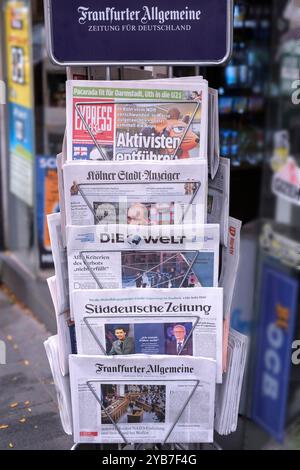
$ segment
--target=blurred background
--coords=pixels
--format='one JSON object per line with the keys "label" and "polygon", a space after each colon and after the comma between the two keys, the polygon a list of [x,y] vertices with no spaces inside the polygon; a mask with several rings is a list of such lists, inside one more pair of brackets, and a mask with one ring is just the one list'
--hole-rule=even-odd
{"label": "blurred background", "polygon": [[[249,336],[251,346],[243,395],[238,432],[226,439],[215,438],[221,447],[227,449],[300,449],[300,367],[299,363],[300,337],[299,285],[300,250],[300,3],[295,0],[236,0],[234,14],[234,43],[232,60],[225,68],[208,68],[174,67],[171,71],[165,67],[116,67],[111,69],[111,79],[135,79],[202,74],[219,93],[221,155],[231,160],[231,215],[243,221],[241,259],[232,311],[232,327]],[[0,78],[6,85],[6,94],[2,83],[0,90],[0,126],[1,186],[0,210],[1,280],[35,315],[51,331],[55,331],[55,320],[46,282],[54,270],[45,215],[58,210],[58,193],[55,157],[61,150],[65,127],[65,69],[53,66],[48,60],[46,51],[43,4],[42,0],[20,1],[0,0]],[[107,74],[103,67],[103,80]]]}

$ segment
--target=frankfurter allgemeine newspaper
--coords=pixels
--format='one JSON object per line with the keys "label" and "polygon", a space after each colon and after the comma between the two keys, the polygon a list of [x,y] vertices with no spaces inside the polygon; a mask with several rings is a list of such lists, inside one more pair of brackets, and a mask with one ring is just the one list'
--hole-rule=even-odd
{"label": "frankfurter allgemeine newspaper", "polygon": [[215,360],[204,358],[158,356],[122,356],[114,357],[70,355],[70,375],[71,381],[74,434],[74,442],[93,443],[136,443],[213,442],[215,388],[216,388],[216,365]]}

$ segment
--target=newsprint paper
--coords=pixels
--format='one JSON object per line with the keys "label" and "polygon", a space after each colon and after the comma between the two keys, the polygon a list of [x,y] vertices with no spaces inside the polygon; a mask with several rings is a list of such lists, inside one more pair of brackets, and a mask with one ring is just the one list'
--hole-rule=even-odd
{"label": "newsprint paper", "polygon": [[67,435],[72,435],[72,415],[71,398],[70,383],[69,376],[63,376],[60,369],[59,350],[60,348],[58,336],[52,336],[47,339],[44,343],[44,345],[49,363],[52,374],[57,396],[58,405],[62,426]]}
{"label": "newsprint paper", "polygon": [[219,249],[219,225],[169,226],[139,226],[109,225],[105,226],[67,226],[68,264],[69,273],[70,293],[76,290],[100,289],[145,288],[218,287]]}
{"label": "newsprint paper", "polygon": [[48,285],[54,307],[57,326],[58,348],[58,354],[61,371],[63,377],[69,373],[69,368],[68,357],[72,352],[70,334],[69,326],[70,316],[70,312],[61,312],[58,310],[57,295],[57,280],[55,275],[47,280]]}
{"label": "newsprint paper", "polygon": [[56,289],[57,309],[60,314],[68,310],[69,310],[69,300],[68,279],[67,256],[67,251],[64,245],[63,239],[62,220],[61,212],[47,215],[48,226],[54,263],[56,278]]}
{"label": "newsprint paper", "polygon": [[214,360],[203,358],[159,356],[123,356],[114,357],[70,355],[70,370],[75,442],[92,443],[149,443],[158,442],[167,443],[212,442],[213,438],[216,364]]}
{"label": "newsprint paper", "polygon": [[221,244],[227,247],[228,241],[229,210],[230,198],[230,160],[226,158],[220,158],[219,168],[214,179],[209,178],[208,185],[208,214],[207,219],[208,223],[220,223],[220,238]]}
{"label": "newsprint paper", "polygon": [[137,161],[181,160],[192,158],[207,158],[208,110],[208,87],[207,82],[191,83],[177,82],[171,83],[160,83],[148,81],[140,82],[67,81],[67,144],[68,160],[80,160]]}
{"label": "newsprint paper", "polygon": [[198,288],[191,289],[157,289],[144,289],[76,291],[73,294],[74,312],[78,353],[88,355],[122,355],[141,354],[183,356],[198,356],[216,359],[218,372],[218,383],[222,382],[222,341],[223,319],[223,290],[218,288]]}
{"label": "newsprint paper", "polygon": [[152,163],[146,162],[126,163],[117,163],[111,166],[111,163],[77,162],[64,165],[64,184],[66,199],[66,217],[67,225],[127,224],[136,225],[156,225],[191,224],[195,223],[202,224],[206,223],[207,209],[207,183],[208,173],[206,160],[198,160],[194,162],[188,161],[177,162],[176,166],[169,162],[157,162],[154,167]]}
{"label": "newsprint paper", "polygon": [[215,430],[221,435],[227,435],[236,432],[238,424],[239,407],[245,370],[248,350],[248,338],[231,328],[229,336],[228,349],[228,363],[227,372],[224,376],[224,381],[222,385],[217,386],[216,397],[216,407]]}

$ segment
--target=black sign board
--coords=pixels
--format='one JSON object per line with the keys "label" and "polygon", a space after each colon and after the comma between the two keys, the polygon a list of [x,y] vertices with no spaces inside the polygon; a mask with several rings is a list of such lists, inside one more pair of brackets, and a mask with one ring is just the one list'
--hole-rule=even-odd
{"label": "black sign board", "polygon": [[49,54],[53,62],[60,65],[166,65],[217,65],[225,63],[230,57],[232,48],[233,6],[232,0],[129,0],[60,0],[45,0],[46,23]]}

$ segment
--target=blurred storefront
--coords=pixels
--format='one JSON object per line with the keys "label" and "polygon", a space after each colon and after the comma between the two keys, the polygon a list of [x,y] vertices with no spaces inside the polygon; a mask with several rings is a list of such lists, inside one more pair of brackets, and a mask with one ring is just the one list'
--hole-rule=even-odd
{"label": "blurred storefront", "polygon": [[[299,200],[300,168],[299,136],[300,70],[300,6],[297,1],[275,0],[236,0],[235,5],[235,31],[233,57],[226,67],[219,69],[206,69],[177,67],[170,71],[165,67],[145,68],[114,68],[110,70],[112,79],[164,77],[171,73],[175,76],[200,74],[208,78],[210,85],[219,90],[221,155],[231,160],[231,215],[243,221],[245,225],[242,246],[240,272],[232,316],[235,328],[251,337],[251,355],[239,430],[225,445],[236,449],[261,448],[269,442],[270,437],[282,441],[287,425],[295,423],[300,413],[300,374],[291,362],[292,341],[297,338],[298,310],[300,218]],[[55,322],[45,279],[52,274],[52,257],[45,215],[58,210],[58,194],[55,157],[60,151],[65,129],[65,90],[66,70],[51,65],[46,55],[43,2],[36,0],[0,0],[0,47],[1,51],[0,78],[7,83],[7,105],[0,107],[1,145],[1,157],[3,229],[2,279],[16,294],[51,330]],[[268,336],[268,327],[279,322],[285,334],[279,347],[279,335]],[[262,384],[269,389],[269,397],[261,396]],[[280,382],[278,393],[281,401],[276,401],[276,388]],[[278,412],[278,421],[272,416]],[[103,67],[103,80],[107,73]],[[279,315],[274,319],[273,310]],[[274,183],[274,172],[278,177]]]}

